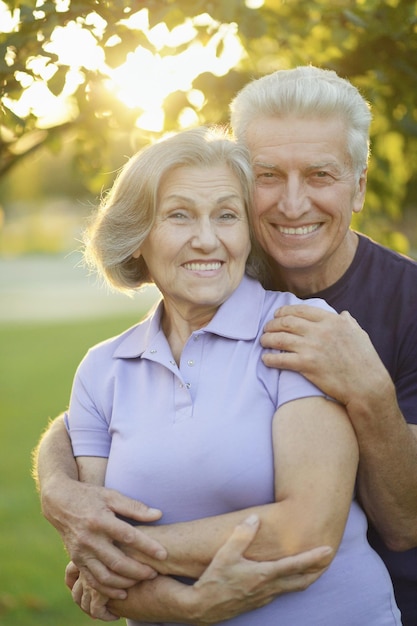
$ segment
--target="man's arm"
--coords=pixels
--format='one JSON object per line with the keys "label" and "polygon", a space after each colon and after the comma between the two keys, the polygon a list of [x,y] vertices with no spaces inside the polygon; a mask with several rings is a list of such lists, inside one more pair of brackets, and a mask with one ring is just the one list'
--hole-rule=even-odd
{"label": "man's arm", "polygon": [[143,551],[156,560],[166,558],[166,551],[160,544],[144,535],[140,529],[118,519],[115,514],[123,515],[141,522],[147,522],[159,519],[161,512],[124,496],[115,491],[94,485],[78,482],[78,473],[70,442],[62,415],[54,420],[43,436],[34,454],[33,475],[40,491],[42,511],[46,518],[60,533],[68,553],[78,568],[89,572],[89,581],[92,586],[113,597],[125,597],[126,593],[122,589],[134,584],[139,580],[155,577],[156,573],[154,569],[144,565],[125,555],[113,542],[118,542]]}
{"label": "man's arm", "polygon": [[346,311],[338,315],[307,305],[296,305],[280,308],[275,318],[267,323],[262,341],[264,347],[285,352],[265,352],[263,359],[267,366],[298,371],[328,394],[346,406],[347,410],[358,440],[360,455],[358,482],[359,497],[366,512],[389,548],[395,550],[404,550],[417,546],[417,426],[408,425],[399,408],[394,385],[389,374],[382,363],[367,334]]}

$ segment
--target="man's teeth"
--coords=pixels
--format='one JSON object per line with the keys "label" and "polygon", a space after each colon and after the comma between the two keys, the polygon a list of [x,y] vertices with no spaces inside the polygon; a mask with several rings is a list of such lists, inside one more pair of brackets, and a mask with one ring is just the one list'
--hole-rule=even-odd
{"label": "man's teeth", "polygon": [[313,232],[319,228],[319,224],[315,224],[313,225],[305,226],[294,228],[285,227],[281,226],[279,227],[279,231],[284,234],[295,235],[301,235],[308,234],[312,232]]}
{"label": "man's teeth", "polygon": [[184,268],[188,270],[195,271],[205,271],[216,270],[220,269],[222,263],[218,262],[213,262],[211,263],[188,263],[184,264]]}

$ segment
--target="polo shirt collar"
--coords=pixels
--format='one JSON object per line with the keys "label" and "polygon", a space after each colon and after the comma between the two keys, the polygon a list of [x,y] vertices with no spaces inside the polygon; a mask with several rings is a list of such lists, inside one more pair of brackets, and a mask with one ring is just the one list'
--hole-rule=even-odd
{"label": "polo shirt collar", "polygon": [[[236,340],[251,340],[257,337],[265,296],[265,291],[259,282],[245,275],[239,285],[225,303],[221,306],[207,326],[203,327],[198,333],[210,333]],[[161,320],[163,309],[162,300],[157,306],[153,314],[147,319],[125,332],[112,355],[116,358],[133,358],[140,357],[148,348],[152,344],[158,343],[168,344],[161,327]]]}
{"label": "polo shirt collar", "polygon": [[265,291],[259,282],[245,275],[237,288],[223,305],[221,306],[207,326],[201,329],[202,332],[210,332],[222,336],[237,340],[247,340],[254,339],[257,335],[265,297]]}

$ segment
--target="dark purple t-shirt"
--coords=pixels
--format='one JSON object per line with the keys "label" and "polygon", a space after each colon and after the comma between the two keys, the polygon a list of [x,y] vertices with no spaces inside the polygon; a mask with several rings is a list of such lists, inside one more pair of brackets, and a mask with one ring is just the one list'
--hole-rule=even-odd
{"label": "dark purple t-shirt", "polygon": [[[323,298],[339,312],[347,309],[369,335],[373,344],[395,383],[399,405],[407,422],[417,425],[417,263],[378,244],[363,235],[359,235],[359,244],[353,262],[342,278],[329,288],[309,296]],[[417,624],[417,549],[400,553],[387,550],[375,531],[370,529],[370,539],[376,550],[380,553],[391,573],[399,599],[402,585],[409,586],[406,581],[414,581],[414,589],[410,589],[414,596],[414,608],[401,607],[404,613],[414,611],[407,622],[404,618],[404,623]]]}

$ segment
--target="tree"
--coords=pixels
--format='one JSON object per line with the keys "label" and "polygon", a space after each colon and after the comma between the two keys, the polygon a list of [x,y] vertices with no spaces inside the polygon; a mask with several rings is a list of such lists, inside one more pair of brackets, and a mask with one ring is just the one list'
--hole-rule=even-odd
{"label": "tree", "polygon": [[204,46],[215,46],[217,56],[221,57],[225,49],[224,24],[236,24],[238,37],[244,50],[240,62],[223,76],[206,71],[195,77],[192,87],[203,94],[203,100],[195,103],[190,95],[191,89],[178,90],[165,98],[165,131],[176,129],[184,109],[192,110],[200,123],[227,123],[229,100],[248,80],[279,68],[309,63],[335,70],[352,81],[373,105],[374,117],[372,140],[373,164],[370,171],[367,216],[375,220],[400,218],[403,205],[417,203],[417,109],[415,98],[417,87],[417,4],[415,0],[335,0],[330,3],[324,0],[266,0],[257,8],[250,8],[251,0],[149,0],[146,4],[150,28],[165,22],[168,31],[207,12],[212,19],[195,21],[192,38],[175,47],[168,45],[156,47],[143,28],[133,25],[132,18],[145,8],[143,3],[125,0],[7,0],[7,7],[20,19],[13,31],[0,33],[0,178],[18,162],[42,146],[58,151],[65,137],[71,136],[76,166],[90,184],[94,185],[94,175],[106,164],[116,137],[134,135],[137,146],[143,144],[150,135],[134,126],[142,110],[128,107],[104,86],[108,78],[102,69],[90,68],[87,62],[80,67],[78,84],[68,96],[72,111],[66,118],[45,127],[33,112],[18,116],[15,106],[31,83],[46,83],[51,93],[57,95],[64,93],[71,70],[48,46],[57,28],[77,25],[100,45],[107,68],[118,68],[138,46],[161,56],[178,55],[197,42]]}

